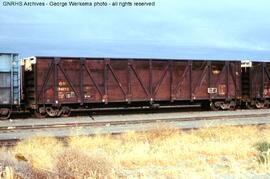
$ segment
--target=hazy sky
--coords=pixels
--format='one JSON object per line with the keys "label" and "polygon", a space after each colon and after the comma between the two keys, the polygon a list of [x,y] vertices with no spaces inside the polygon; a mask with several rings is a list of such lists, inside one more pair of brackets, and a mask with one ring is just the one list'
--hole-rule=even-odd
{"label": "hazy sky", "polygon": [[[3,7],[3,0],[0,0],[0,51],[7,52],[19,52],[23,56],[42,55],[73,56],[127,57],[174,58],[219,59],[233,59],[270,60],[270,0],[265,0],[161,0],[156,0],[156,6],[139,8],[137,7],[101,7],[97,8],[85,7]],[[93,2],[95,0],[83,0]],[[136,0],[129,0],[133,2]]]}

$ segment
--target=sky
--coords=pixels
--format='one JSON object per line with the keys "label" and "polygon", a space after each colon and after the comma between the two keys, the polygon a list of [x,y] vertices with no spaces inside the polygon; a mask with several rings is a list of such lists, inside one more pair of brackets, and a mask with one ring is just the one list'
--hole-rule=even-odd
{"label": "sky", "polygon": [[[270,0],[211,0],[126,0],[131,2],[140,1],[144,1],[155,2],[155,6],[151,7],[41,7],[19,7],[3,6],[4,0],[0,0],[0,52],[16,52],[20,53],[22,57],[31,56],[69,56],[102,57],[143,58],[188,59],[212,59],[245,60],[262,60],[266,61],[270,60]],[[95,2],[95,0],[72,0],[83,2]],[[31,0],[37,2],[51,2],[43,0]],[[109,3],[114,0],[103,0]],[[125,0],[118,0],[119,3]]]}

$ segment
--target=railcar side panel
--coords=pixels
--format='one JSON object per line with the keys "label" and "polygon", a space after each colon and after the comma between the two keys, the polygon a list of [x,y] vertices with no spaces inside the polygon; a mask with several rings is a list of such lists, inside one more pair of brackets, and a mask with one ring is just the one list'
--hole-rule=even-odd
{"label": "railcar side panel", "polygon": [[265,78],[264,85],[264,95],[266,98],[270,98],[270,63],[268,62],[269,63],[265,63],[264,68],[264,80]]}
{"label": "railcar side panel", "polygon": [[252,67],[250,73],[251,90],[251,94],[250,98],[253,99],[257,99],[264,100],[268,98],[270,98],[270,63],[262,62],[254,62],[252,65]]}
{"label": "railcar side panel", "polygon": [[95,103],[105,101],[103,102],[107,101],[107,97],[104,92],[105,92],[104,79],[105,81],[104,74],[104,69],[105,63],[103,60],[97,59],[82,59],[81,62],[81,72],[80,70],[81,75],[80,80],[84,82],[82,84],[81,86],[83,94],[81,94],[83,101],[86,103],[94,102]]}
{"label": "railcar side panel", "polygon": [[151,61],[143,60],[130,60],[128,69],[129,71],[130,85],[129,83],[128,88],[130,88],[130,97],[132,101],[151,101],[151,89],[153,88],[151,84],[152,84],[153,77],[152,77],[150,72],[152,67],[151,66]]}
{"label": "railcar side panel", "polygon": [[[185,101],[190,102],[197,101],[228,100],[237,99],[241,97],[240,83],[241,77],[241,69],[240,62],[210,61],[174,60],[128,59],[84,58],[67,58],[45,57],[36,57],[32,70],[35,77],[32,81],[34,84],[34,95],[36,107],[43,105],[51,105],[58,106],[72,104],[84,105],[100,103],[105,104],[119,102],[123,103],[142,102],[170,102]],[[24,82],[28,83],[32,80]]]}

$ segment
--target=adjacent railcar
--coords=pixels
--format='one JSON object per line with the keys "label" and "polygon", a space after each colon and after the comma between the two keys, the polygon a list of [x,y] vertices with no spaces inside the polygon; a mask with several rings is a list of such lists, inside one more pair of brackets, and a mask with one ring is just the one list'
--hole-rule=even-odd
{"label": "adjacent railcar", "polygon": [[155,106],[173,104],[200,104],[210,106],[214,109],[228,109],[235,108],[237,104],[241,99],[241,62],[237,61],[209,61],[187,60],[135,59],[97,58],[78,58],[56,57],[31,57],[24,59],[23,75],[25,79],[23,83],[25,104],[30,109],[37,114],[43,116],[47,115],[52,116],[69,115],[71,110],[96,107],[119,106]]}
{"label": "adjacent railcar", "polygon": [[0,117],[1,119],[5,119],[9,118],[12,112],[13,111],[17,111],[20,104],[20,90],[21,92],[20,86],[21,72],[20,61],[18,58],[18,54],[14,53],[0,53],[0,64],[1,62],[0,69]]}
{"label": "adjacent railcar", "polygon": [[250,108],[268,108],[270,103],[270,63],[266,62],[250,62],[250,64],[247,68],[243,68],[242,76],[243,82],[242,80],[243,86],[247,86],[243,89],[243,95],[242,93],[243,98],[243,102],[245,102],[247,107]]}

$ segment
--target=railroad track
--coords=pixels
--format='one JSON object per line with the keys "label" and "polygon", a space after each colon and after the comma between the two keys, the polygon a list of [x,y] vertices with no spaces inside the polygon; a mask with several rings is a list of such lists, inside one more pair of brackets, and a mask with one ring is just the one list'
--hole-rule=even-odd
{"label": "railroad track", "polygon": [[97,121],[89,122],[72,123],[58,124],[54,124],[34,125],[36,124],[30,125],[9,126],[0,127],[0,132],[10,132],[18,130],[40,129],[58,128],[77,127],[91,126],[95,127],[102,126],[109,126],[122,125],[133,124],[144,123],[144,124],[148,123],[152,123],[179,122],[187,121],[212,120],[216,119],[215,120],[219,119],[228,120],[238,118],[236,119],[245,118],[249,118],[254,117],[252,118],[265,117],[270,117],[270,113],[268,114],[257,114],[237,115],[227,115],[215,116],[201,117],[183,118],[163,119],[154,119],[134,120],[126,121],[122,120],[116,121],[107,121],[101,122]]}
{"label": "railroad track", "polygon": [[7,143],[10,141],[16,141],[37,135],[42,136],[65,137],[76,135],[82,135],[105,134],[109,133],[112,134],[117,134],[129,131],[143,131],[148,130],[158,125],[164,125],[171,127],[182,129],[193,129],[205,127],[214,127],[224,125],[261,125],[270,123],[270,110],[242,110],[244,111],[226,112],[209,112],[175,113],[128,115],[119,115],[97,116],[93,118],[88,117],[86,118],[77,118],[37,120],[26,120],[4,121],[0,121],[0,144]]}

